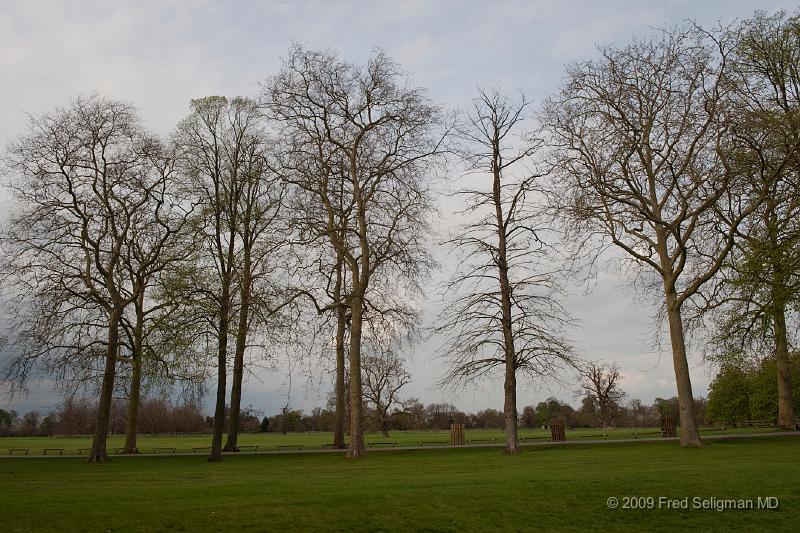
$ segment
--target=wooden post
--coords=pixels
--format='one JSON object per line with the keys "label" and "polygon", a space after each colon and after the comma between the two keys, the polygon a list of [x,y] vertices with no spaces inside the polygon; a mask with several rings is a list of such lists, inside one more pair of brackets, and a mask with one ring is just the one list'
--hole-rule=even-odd
{"label": "wooden post", "polygon": [[451,430],[451,445],[454,446],[465,445],[464,424],[451,424],[450,428]]}

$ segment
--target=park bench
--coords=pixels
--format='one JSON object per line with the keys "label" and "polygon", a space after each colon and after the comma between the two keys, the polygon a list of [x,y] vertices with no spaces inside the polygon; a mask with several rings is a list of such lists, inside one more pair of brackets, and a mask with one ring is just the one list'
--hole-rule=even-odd
{"label": "park bench", "polygon": [[261,446],[259,445],[240,445],[236,448],[240,451],[244,449],[249,449],[253,451],[253,452],[257,452],[258,448]]}
{"label": "park bench", "polygon": [[749,427],[760,428],[776,428],[781,426],[777,424],[772,420],[747,420],[745,425]]}
{"label": "park bench", "polygon": [[441,440],[437,440],[433,441],[420,441],[418,442],[419,446],[422,446],[430,444],[435,444],[439,445],[444,444],[449,444],[449,441]]}
{"label": "park bench", "polygon": [[[335,447],[335,443],[323,443],[322,446],[323,449],[327,448],[331,448]],[[349,443],[345,443],[345,446],[349,446]]]}
{"label": "park bench", "polygon": [[172,452],[170,453],[176,453],[176,448],[174,447],[153,447],[153,454],[157,453],[161,450],[168,450]]}
{"label": "park bench", "polygon": [[277,445],[276,448],[281,449],[293,449],[302,450],[303,446],[303,444],[289,444],[285,445]]}
{"label": "park bench", "polygon": [[634,439],[638,439],[640,435],[649,435],[654,434],[661,435],[663,431],[657,431],[638,432],[634,432],[633,435]]}
{"label": "park bench", "polygon": [[469,444],[483,442],[487,442],[494,443],[496,442],[496,438],[487,438],[485,439],[467,439],[467,443]]}
{"label": "park bench", "polygon": [[26,456],[27,455],[28,455],[30,449],[28,448],[8,448],[9,454],[10,455],[11,455],[15,452],[20,452],[24,451]]}
{"label": "park bench", "polygon": [[86,453],[90,452],[91,448],[78,448],[78,454],[80,455],[84,455],[82,454]]}
{"label": "park bench", "polygon": [[596,438],[601,437],[605,440],[608,436],[608,434],[604,433],[600,433],[602,434],[591,434],[577,435],[576,437],[577,439],[586,438]]}
{"label": "park bench", "polygon": [[532,440],[545,439],[550,440],[551,437],[547,435],[543,435],[541,436],[523,436],[521,439],[522,442],[525,442],[527,440]]}
{"label": "park bench", "polygon": [[201,450],[211,450],[211,446],[202,446],[198,447],[192,447],[192,452],[195,453],[196,453]]}
{"label": "park bench", "polygon": [[372,447],[381,446],[387,446],[396,447],[396,442],[388,441],[373,441],[375,442],[370,442],[369,441],[368,446]]}
{"label": "park bench", "polygon": [[47,455],[48,451],[58,451],[60,456],[61,455],[62,455],[64,451],[64,448],[42,448],[43,455]]}

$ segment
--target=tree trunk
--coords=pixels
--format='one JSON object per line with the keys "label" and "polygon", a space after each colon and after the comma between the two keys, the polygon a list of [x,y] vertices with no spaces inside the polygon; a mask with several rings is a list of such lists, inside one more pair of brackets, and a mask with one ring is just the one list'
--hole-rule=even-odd
{"label": "tree trunk", "polygon": [[516,402],[516,373],[513,365],[506,364],[504,388],[504,413],[506,442],[505,453],[515,453],[520,452],[518,436],[518,422]]}
{"label": "tree trunk", "polygon": [[340,305],[337,309],[336,357],[336,404],[334,424],[334,447],[338,449],[343,449],[346,447],[345,440],[345,422],[346,408],[345,404],[346,400],[345,395],[345,348],[344,344],[346,327],[346,309]]}
{"label": "tree trunk", "polygon": [[791,428],[795,428],[796,420],[793,403],[792,390],[791,371],[790,367],[785,314],[785,309],[782,305],[778,305],[774,317],[774,325],[776,340],[775,354],[776,358],[778,401],[778,424]]}
{"label": "tree trunk", "polygon": [[217,388],[211,450],[208,461],[220,461],[222,457],[222,441],[224,430],[225,416],[227,347],[229,322],[230,292],[230,280],[224,280],[222,290],[219,322],[218,343],[218,369]]}
{"label": "tree trunk", "polygon": [[335,388],[336,402],[334,424],[334,448],[343,450],[346,446],[345,441],[345,347],[344,343],[346,330],[346,307],[341,304],[342,294],[342,261],[337,258],[336,273],[336,282],[334,290],[334,297],[337,303],[336,360],[336,379]]}
{"label": "tree trunk", "polygon": [[350,396],[350,444],[346,457],[353,459],[359,458],[365,454],[365,448],[362,423],[362,392],[360,350],[362,328],[363,296],[359,294],[354,294],[351,299],[351,319],[350,352],[349,356],[350,368],[349,392]]}
{"label": "tree trunk", "polygon": [[494,204],[498,237],[498,253],[497,262],[501,301],[501,318],[505,364],[504,395],[504,413],[506,440],[505,453],[519,453],[517,410],[516,401],[516,374],[517,366],[512,325],[513,324],[511,298],[511,290],[508,272],[509,268],[507,256],[507,238],[505,220],[502,207],[500,157],[499,139],[495,135],[493,161],[493,200]]}
{"label": "tree trunk", "polygon": [[142,362],[144,327],[144,290],[141,290],[136,303],[136,320],[131,358],[132,370],[126,425],[126,438],[124,448],[124,453],[129,454],[138,454],[137,441],[138,427],[138,416],[140,401],[140,397],[142,373]]}
{"label": "tree trunk", "polygon": [[230,408],[228,437],[224,449],[226,451],[239,452],[238,443],[239,421],[241,407],[244,355],[247,344],[247,340],[252,279],[251,268],[251,259],[249,249],[244,250],[243,274],[241,290],[241,309],[239,315],[234,361]]}
{"label": "tree trunk", "polygon": [[90,457],[89,455],[88,462],[104,462],[107,458],[107,446],[106,441],[108,436],[111,405],[113,394],[116,369],[116,361],[119,344],[119,323],[122,312],[116,308],[109,313],[108,339],[103,378],[97,412],[96,426],[93,438]]}
{"label": "tree trunk", "polygon": [[680,433],[680,446],[700,446],[704,444],[700,436],[697,422],[685,344],[685,340],[680,307],[674,287],[665,279],[666,300],[671,342],[679,405]]}
{"label": "tree trunk", "polygon": [[141,378],[141,360],[134,354],[132,362],[132,370],[126,425],[126,437],[123,454],[138,454],[137,441],[137,431],[138,433],[137,423],[140,400]]}

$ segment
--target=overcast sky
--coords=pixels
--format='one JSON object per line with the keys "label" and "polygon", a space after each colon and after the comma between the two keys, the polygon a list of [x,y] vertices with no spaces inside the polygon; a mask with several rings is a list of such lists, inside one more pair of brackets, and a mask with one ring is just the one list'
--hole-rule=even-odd
{"label": "overcast sky", "polygon": [[[706,26],[748,17],[757,9],[772,12],[796,7],[790,2],[767,0],[727,0],[461,1],[311,1],[173,2],[163,1],[122,2],[42,1],[0,1],[0,145],[5,146],[26,129],[27,113],[38,114],[66,104],[73,95],[93,91],[137,105],[148,128],[165,136],[188,110],[189,99],[210,95],[256,95],[260,81],[276,71],[292,40],[314,48],[331,48],[352,62],[362,62],[374,48],[384,48],[436,102],[451,108],[467,108],[477,86],[501,88],[512,95],[522,90],[537,103],[559,87],[565,63],[592,58],[598,44],[625,43],[635,36],[646,36],[656,28],[690,18]],[[653,307],[635,298],[623,279],[610,272],[601,275],[593,292],[586,296],[579,287],[569,299],[568,308],[582,324],[570,334],[581,351],[589,358],[618,362],[623,370],[622,389],[648,403],[658,396],[676,395],[670,354],[651,350]],[[407,353],[414,381],[406,392],[426,402],[449,400],[465,411],[502,406],[501,381],[487,382],[480,391],[463,391],[455,396],[434,386],[441,373],[440,362],[431,358],[435,343],[428,342]],[[278,411],[287,398],[289,369],[283,368],[249,380],[244,401],[271,414]],[[307,387],[301,370],[291,370],[291,402],[305,410],[324,403],[328,385]],[[520,407],[555,395],[576,405],[573,386],[525,385],[518,392]],[[53,408],[60,400],[42,384],[28,398],[0,399],[0,408],[21,410]],[[705,366],[696,350],[690,357],[695,395],[705,395],[713,371]],[[0,188],[0,219],[8,212],[7,196]],[[442,216],[446,218],[450,207],[442,203]]]}

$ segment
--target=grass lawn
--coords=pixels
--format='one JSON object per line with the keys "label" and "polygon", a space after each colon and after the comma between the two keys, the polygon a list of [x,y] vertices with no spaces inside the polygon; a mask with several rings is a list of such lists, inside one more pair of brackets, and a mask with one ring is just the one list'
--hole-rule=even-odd
{"label": "grass lawn", "polygon": [[[302,444],[304,449],[321,449],[323,444],[333,442],[333,434],[329,432],[291,433],[286,435],[271,433],[244,433],[239,436],[239,445],[259,445],[259,451],[276,451],[281,446]],[[78,450],[91,448],[91,436],[71,437],[56,436],[52,437],[0,437],[0,454],[7,455],[10,448],[29,448],[32,455],[40,455],[43,448],[64,448],[64,454],[79,454]],[[142,454],[153,453],[155,447],[174,447],[179,452],[192,452],[192,448],[210,446],[211,435],[176,436],[143,434],[138,437],[138,448]],[[365,437],[366,444],[392,442],[399,446],[418,446],[421,441],[424,447],[438,443],[449,444],[450,431],[392,431],[389,438],[384,438],[378,433],[368,433]],[[660,430],[656,428],[604,430],[588,428],[566,431],[566,440],[578,440],[603,439],[605,433],[607,439],[632,439],[637,432],[639,438],[660,438]],[[474,443],[485,444],[493,439],[498,443],[505,443],[505,433],[498,429],[466,429],[465,438]],[[530,442],[544,442],[550,434],[549,430],[533,429],[520,429],[520,439],[535,437]],[[764,432],[774,432],[774,429],[731,428],[724,431],[702,430],[705,435]],[[124,446],[124,435],[110,436],[107,443],[109,453],[114,454],[115,449]],[[208,453],[204,450],[197,453]]]}
{"label": "grass lawn", "polygon": [[[699,449],[682,449],[668,442],[528,448],[516,456],[506,456],[497,449],[426,450],[376,453],[354,462],[337,455],[232,456],[219,463],[208,463],[200,457],[113,458],[105,464],[87,464],[80,459],[6,459],[0,461],[0,492],[2,504],[1,530],[6,531],[508,531],[553,530],[674,531],[679,529],[797,531],[800,520],[800,437],[721,440]],[[751,499],[776,496],[781,504],[778,510],[692,510],[692,498]],[[689,500],[689,510],[645,509],[608,509],[606,501],[610,497],[638,496]]]}

